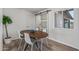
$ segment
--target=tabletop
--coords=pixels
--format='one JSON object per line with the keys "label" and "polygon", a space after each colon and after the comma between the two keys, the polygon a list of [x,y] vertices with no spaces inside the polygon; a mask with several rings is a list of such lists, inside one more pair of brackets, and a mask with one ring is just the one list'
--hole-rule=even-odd
{"label": "tabletop", "polygon": [[48,33],[42,31],[30,30],[23,30],[19,33],[24,34],[22,33],[27,33],[31,36],[30,37],[38,38],[39,39],[44,38],[48,36]]}

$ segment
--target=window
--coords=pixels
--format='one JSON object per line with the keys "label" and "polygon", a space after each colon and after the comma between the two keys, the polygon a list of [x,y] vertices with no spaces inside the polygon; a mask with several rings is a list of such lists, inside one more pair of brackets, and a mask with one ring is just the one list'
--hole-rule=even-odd
{"label": "window", "polygon": [[48,23],[47,16],[47,12],[45,12],[41,14],[41,20],[42,30],[46,32],[47,32],[47,21]]}
{"label": "window", "polygon": [[67,10],[55,12],[55,27],[58,28],[66,28],[70,29],[74,28],[74,9],[70,9],[68,10]]}
{"label": "window", "polygon": [[55,13],[55,27],[58,28],[62,28],[63,26],[63,12],[61,11],[59,11]]}
{"label": "window", "polygon": [[40,13],[39,15],[36,15],[36,30],[40,30],[46,32],[48,32],[48,16],[47,18],[48,14],[47,12],[42,12],[44,13]]}
{"label": "window", "polygon": [[73,9],[71,9],[63,11],[64,24],[64,28],[68,28],[72,29],[74,25],[73,26],[74,22],[74,13]]}

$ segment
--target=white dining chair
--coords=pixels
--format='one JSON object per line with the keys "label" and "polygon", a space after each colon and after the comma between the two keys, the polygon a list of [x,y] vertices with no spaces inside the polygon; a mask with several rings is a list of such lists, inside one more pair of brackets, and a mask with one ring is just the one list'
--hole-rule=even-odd
{"label": "white dining chair", "polygon": [[24,36],[25,42],[23,50],[25,49],[26,45],[27,44],[31,46],[31,51],[33,51],[33,46],[35,42],[32,42],[28,33],[24,33]]}
{"label": "white dining chair", "polygon": [[19,43],[18,50],[20,49],[22,42],[24,38],[21,37],[24,35],[19,32],[21,31],[18,31],[18,37],[20,41]]}

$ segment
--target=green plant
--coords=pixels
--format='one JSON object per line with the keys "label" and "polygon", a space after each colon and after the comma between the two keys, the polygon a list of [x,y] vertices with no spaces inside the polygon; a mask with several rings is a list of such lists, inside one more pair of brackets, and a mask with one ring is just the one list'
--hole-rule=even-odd
{"label": "green plant", "polygon": [[7,24],[11,24],[12,22],[11,18],[8,16],[3,15],[3,21],[2,22],[5,27],[6,37],[7,38],[9,38],[8,34],[7,25]]}

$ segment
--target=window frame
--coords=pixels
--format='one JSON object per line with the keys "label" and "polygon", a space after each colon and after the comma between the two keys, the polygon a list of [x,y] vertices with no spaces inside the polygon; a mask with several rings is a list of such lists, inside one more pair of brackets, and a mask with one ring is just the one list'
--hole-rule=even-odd
{"label": "window frame", "polygon": [[[63,27],[62,28],[58,27],[55,26],[57,25],[56,22],[57,22],[56,18],[56,14],[58,11],[54,13],[55,18],[54,21],[55,25],[54,23],[54,28],[58,29],[74,29],[74,25],[74,21],[73,22],[72,26],[73,26],[72,28],[70,27],[72,22],[71,23],[69,19],[68,23],[69,25],[68,24],[68,28],[65,28],[65,26],[64,22],[65,24],[64,19],[63,11],[65,11],[64,9],[62,12],[63,24],[62,23]],[[74,15],[75,11],[74,9],[65,9],[70,11],[73,10],[74,12],[73,13]],[[74,19],[74,18],[73,16],[73,21]]]}

